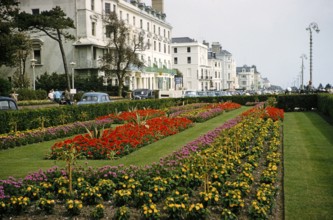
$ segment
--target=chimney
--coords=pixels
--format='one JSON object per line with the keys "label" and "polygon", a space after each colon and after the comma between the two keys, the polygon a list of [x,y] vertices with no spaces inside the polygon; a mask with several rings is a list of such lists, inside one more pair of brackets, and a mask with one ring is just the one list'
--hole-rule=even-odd
{"label": "chimney", "polygon": [[220,54],[222,50],[222,47],[219,42],[213,42],[212,45],[212,51],[218,54]]}
{"label": "chimney", "polygon": [[160,12],[164,13],[164,0],[152,0],[152,8]]}

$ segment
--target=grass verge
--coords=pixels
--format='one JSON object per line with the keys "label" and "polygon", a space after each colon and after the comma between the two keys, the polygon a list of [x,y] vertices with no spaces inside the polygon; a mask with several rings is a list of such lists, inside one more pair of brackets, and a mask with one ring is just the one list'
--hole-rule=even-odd
{"label": "grass verge", "polygon": [[[250,107],[242,107],[242,108],[231,111],[211,119],[203,123],[198,123],[193,127],[186,130],[180,133],[166,138],[142,148],[124,157],[117,160],[82,160],[77,164],[98,167],[109,165],[117,165],[121,164],[128,165],[146,165],[154,162],[158,162],[160,158],[169,154],[179,149],[189,142],[221,125],[226,121],[237,116],[242,112],[248,109]],[[10,175],[17,178],[26,176],[30,172],[38,171],[40,169],[45,170],[55,165],[62,167],[64,166],[64,162],[60,161],[44,160],[44,156],[49,152],[50,148],[57,140],[50,141],[39,143],[11,149],[0,151],[0,171],[0,179],[7,179]]]}
{"label": "grass verge", "polygon": [[285,213],[285,219],[332,219],[333,213],[333,131],[333,126],[328,123],[318,114],[314,112],[301,112],[299,113],[286,113],[284,123],[284,163],[285,171],[284,181]]}

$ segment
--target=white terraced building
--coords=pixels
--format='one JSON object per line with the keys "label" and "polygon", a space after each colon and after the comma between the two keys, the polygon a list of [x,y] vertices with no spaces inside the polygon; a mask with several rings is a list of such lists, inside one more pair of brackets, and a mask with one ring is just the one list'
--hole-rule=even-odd
{"label": "white terraced building", "polygon": [[[131,69],[128,77],[126,77],[125,83],[131,90],[139,88],[144,88],[165,91],[169,91],[174,89],[174,71],[172,71],[171,54],[170,48],[172,27],[166,20],[166,16],[163,10],[163,0],[152,0],[151,6],[144,4],[137,0],[56,0],[20,0],[20,9],[29,13],[38,13],[45,10],[49,10],[56,6],[60,6],[63,9],[67,16],[73,19],[76,29],[70,30],[70,33],[74,35],[76,39],[75,41],[66,41],[65,48],[68,64],[72,63],[74,69],[75,75],[94,74],[104,75],[99,69],[100,67],[99,58],[103,56],[103,52],[109,41],[106,31],[106,26],[102,18],[112,11],[116,12],[119,18],[124,20],[135,36],[144,30],[145,36],[145,41],[150,44],[150,47],[144,51],[138,52],[140,57],[145,63],[146,68],[142,70],[135,69]],[[60,73],[64,73],[63,65],[59,47],[56,42],[45,35],[38,33],[31,36],[33,40],[33,49],[30,59],[34,57],[37,61],[35,68],[35,72],[37,76],[46,72],[50,73],[55,72]],[[32,74],[30,63],[27,63],[27,74]],[[108,82],[114,84],[118,84],[114,78],[108,78]]]}
{"label": "white terraced building", "polygon": [[212,43],[212,48],[209,47],[209,43],[205,42],[201,43],[188,37],[181,37],[177,38],[172,38],[172,47],[173,67],[183,73],[183,84],[184,90],[190,90],[201,91],[214,90],[218,91],[225,90],[233,90],[238,88],[238,82],[236,74],[236,65],[231,53],[222,49],[221,45],[217,42]]}

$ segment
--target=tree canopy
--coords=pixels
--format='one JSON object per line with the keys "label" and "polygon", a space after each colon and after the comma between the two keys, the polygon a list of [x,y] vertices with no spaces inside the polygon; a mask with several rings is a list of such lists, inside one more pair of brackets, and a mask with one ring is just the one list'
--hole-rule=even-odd
{"label": "tree canopy", "polygon": [[123,20],[119,19],[118,18],[116,13],[113,12],[103,19],[106,23],[107,35],[111,38],[107,47],[107,51],[102,58],[102,68],[108,75],[117,77],[118,81],[118,95],[121,96],[124,84],[125,77],[127,76],[133,67],[138,68],[143,67],[144,63],[140,59],[137,53],[140,50],[145,50],[144,41],[144,33],[141,31],[138,35],[132,34],[130,29],[126,25]]}
{"label": "tree canopy", "polygon": [[16,17],[16,21],[17,25],[20,30],[25,30],[33,32],[34,31],[40,31],[44,33],[53,40],[57,41],[59,46],[62,57],[64,69],[65,73],[67,77],[67,85],[70,89],[70,79],[67,61],[65,53],[63,44],[63,40],[73,40],[76,38],[68,32],[68,29],[75,29],[74,22],[71,18],[67,17],[64,11],[58,6],[55,7],[48,11],[43,11],[39,14],[31,14],[24,12],[20,12]]}

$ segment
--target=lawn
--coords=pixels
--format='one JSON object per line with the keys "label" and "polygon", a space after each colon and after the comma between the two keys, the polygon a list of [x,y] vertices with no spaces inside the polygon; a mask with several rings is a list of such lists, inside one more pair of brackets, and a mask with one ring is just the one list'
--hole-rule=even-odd
{"label": "lawn", "polygon": [[332,219],[333,213],[333,126],[328,123],[315,112],[303,112],[301,113],[286,113],[284,124],[284,163],[285,171],[284,182],[285,204],[285,217],[287,220],[292,219]]}
{"label": "lawn", "polygon": [[[229,119],[234,118],[242,112],[248,109],[248,107],[242,107],[242,108],[231,111],[209,120],[204,123],[196,123],[195,126],[180,133],[166,138],[142,148],[134,152],[127,156],[117,160],[112,161],[104,160],[89,160],[80,161],[79,164],[95,167],[99,167],[107,165],[117,165],[121,164],[128,165],[144,165],[159,161],[160,158],[177,150],[189,142],[215,128],[219,126]],[[5,169],[0,169],[0,179],[5,179],[10,176],[17,177],[23,177],[30,172],[37,171],[40,169],[44,170],[55,165],[63,167],[64,163],[61,161],[43,160],[45,154],[49,153],[51,147],[57,140],[51,141],[24,146],[3,151],[0,151],[0,167],[5,167]]]}

